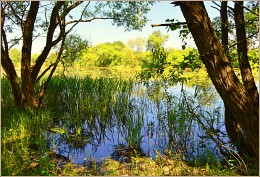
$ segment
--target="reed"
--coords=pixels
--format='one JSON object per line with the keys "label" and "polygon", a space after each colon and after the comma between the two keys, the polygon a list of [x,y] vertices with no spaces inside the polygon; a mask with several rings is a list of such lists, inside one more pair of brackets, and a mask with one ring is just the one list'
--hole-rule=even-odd
{"label": "reed", "polygon": [[[118,135],[115,145],[116,144],[126,143],[128,150],[133,150],[132,156],[133,162],[138,159],[136,155],[140,154],[143,142],[152,140],[161,145],[168,145],[161,149],[161,153],[169,156],[168,162],[175,158],[176,161],[187,160],[194,160],[195,155],[201,155],[204,149],[198,145],[197,138],[196,120],[189,111],[189,105],[194,107],[198,102],[197,97],[190,95],[188,104],[183,94],[175,96],[167,90],[165,83],[152,81],[140,86],[137,82],[133,80],[83,77],[85,78],[54,76],[50,82],[43,101],[43,107],[37,111],[23,111],[17,108],[13,103],[13,99],[11,95],[11,89],[8,80],[3,78],[1,82],[2,124],[2,174],[7,175],[58,175],[54,162],[49,163],[50,157],[42,155],[46,152],[53,150],[54,152],[62,145],[67,145],[70,154],[72,149],[79,152],[83,151],[86,144],[92,144],[94,148],[101,144],[109,132],[114,134],[116,130]],[[221,110],[217,108],[213,110],[200,109],[201,111],[196,112],[208,127],[212,126],[216,127],[220,122]],[[208,151],[206,163],[214,163],[214,154]],[[133,169],[137,169],[137,164],[132,164]],[[166,171],[158,167],[158,171]],[[193,149],[198,149],[198,153],[194,152]],[[139,91],[142,86],[143,92]],[[32,167],[34,164],[38,168]]]}

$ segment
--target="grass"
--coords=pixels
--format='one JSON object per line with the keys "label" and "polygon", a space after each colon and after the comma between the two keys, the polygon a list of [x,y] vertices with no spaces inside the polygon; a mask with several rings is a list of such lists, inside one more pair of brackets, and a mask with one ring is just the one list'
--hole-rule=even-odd
{"label": "grass", "polygon": [[[105,135],[105,130],[122,124],[126,133],[121,132],[129,148],[137,149],[143,140],[144,112],[146,108],[143,99],[138,106],[133,104],[133,100],[139,93],[131,91],[135,86],[134,80],[84,77],[65,77],[55,76],[51,81],[45,97],[43,101],[43,108],[37,112],[33,111],[26,111],[21,110],[14,105],[10,85],[6,79],[1,79],[1,125],[2,123],[1,132],[2,137],[1,144],[1,162],[2,175],[47,175],[132,175],[222,175],[242,175],[241,170],[232,161],[228,166],[223,166],[212,157],[211,159],[198,159],[191,161],[183,161],[181,152],[186,148],[183,145],[186,137],[186,133],[189,129],[189,125],[193,123],[191,119],[187,119],[188,115],[182,99],[178,99],[166,94],[160,92],[161,87],[157,85],[153,86],[147,93],[152,104],[156,105],[158,114],[156,118],[161,121],[157,127],[150,121],[149,128],[150,134],[159,127],[167,130],[168,136],[172,135],[171,141],[178,142],[179,147],[174,150],[169,148],[169,154],[165,155],[158,153],[155,159],[148,157],[138,156],[138,153],[134,153],[130,156],[131,160],[130,163],[121,162],[108,158],[102,163],[93,163],[87,167],[64,161],[62,166],[55,154],[55,146],[50,146],[50,142],[48,138],[52,132],[59,134],[63,141],[79,149],[83,149],[85,142],[95,142],[98,138],[101,142]],[[161,105],[161,99],[165,99],[167,103],[167,111],[162,110]],[[259,172],[250,170],[249,174],[256,174]]]}
{"label": "grass", "polygon": [[209,176],[213,175],[228,176],[240,175],[237,171],[226,168],[216,164],[198,164],[196,165],[182,161],[178,160],[171,159],[163,155],[159,155],[155,160],[145,157],[132,157],[132,163],[121,163],[112,159],[108,159],[104,162],[100,168],[100,174],[108,176],[192,176],[200,176],[205,175]]}

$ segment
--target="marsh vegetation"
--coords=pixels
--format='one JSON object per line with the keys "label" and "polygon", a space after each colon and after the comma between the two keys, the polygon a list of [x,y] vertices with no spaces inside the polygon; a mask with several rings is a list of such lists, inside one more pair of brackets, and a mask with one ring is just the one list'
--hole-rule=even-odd
{"label": "marsh vegetation", "polygon": [[[43,101],[43,108],[36,111],[24,112],[13,104],[9,83],[7,79],[2,78],[2,98],[2,169],[4,175],[49,175],[68,174],[70,170],[75,175],[89,174],[100,175],[120,175],[124,174],[137,175],[204,175],[221,174],[225,175],[246,174],[253,174],[247,168],[247,164],[243,164],[240,160],[233,157],[227,158],[221,154],[220,148],[237,150],[230,143],[225,129],[223,115],[224,115],[223,104],[214,88],[211,84],[191,82],[187,84],[172,84],[158,80],[143,81],[134,78],[133,72],[131,77],[121,79],[119,74],[111,75],[112,70],[102,68],[107,77],[96,77],[100,70],[96,68],[96,75],[93,68],[91,74],[79,77],[73,76],[62,76],[56,75],[51,81],[46,96]],[[151,169],[145,169],[147,165],[152,166]],[[195,81],[198,76],[194,75]],[[206,81],[205,77],[200,79]],[[71,68],[74,72],[76,68]]]}

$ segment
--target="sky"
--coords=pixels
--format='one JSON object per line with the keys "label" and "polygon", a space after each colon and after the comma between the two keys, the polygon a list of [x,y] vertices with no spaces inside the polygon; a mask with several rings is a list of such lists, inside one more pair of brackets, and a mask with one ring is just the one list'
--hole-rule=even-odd
{"label": "sky", "polygon": [[[137,37],[148,38],[148,36],[152,34],[152,32],[156,30],[160,30],[162,34],[168,34],[169,38],[165,45],[166,48],[173,47],[171,48],[181,49],[182,45],[181,44],[181,40],[179,37],[179,31],[169,31],[164,27],[156,27],[152,28],[150,24],[155,24],[166,23],[165,20],[167,19],[171,19],[175,18],[182,22],[186,22],[179,7],[175,7],[170,3],[173,1],[161,1],[161,2],[154,4],[151,9],[147,15],[150,20],[142,30],[143,31],[137,31],[125,32],[123,27],[117,27],[112,25],[110,20],[99,20],[93,21],[89,23],[83,23],[79,25],[76,29],[79,34],[84,37],[91,40],[93,45],[100,44],[100,43],[117,41],[118,40],[123,42],[126,44],[129,39],[133,39]],[[215,9],[209,6],[214,5],[210,2],[206,2],[205,5],[208,11],[210,18],[215,18],[213,17],[219,16],[219,12]],[[194,40],[188,40],[188,46],[195,46]]]}
{"label": "sky", "polygon": [[[148,19],[150,19],[144,28],[140,31],[135,31],[125,32],[125,29],[122,27],[117,27],[112,25],[111,20],[95,20],[91,22],[87,23],[81,23],[76,26],[74,32],[80,34],[82,38],[89,39],[92,45],[94,45],[106,42],[121,41],[127,44],[128,39],[133,39],[137,37],[141,37],[147,39],[149,35],[151,35],[154,30],[160,30],[162,34],[168,34],[169,38],[164,47],[168,48],[173,47],[171,48],[181,49],[182,46],[178,31],[167,31],[166,27],[156,27],[152,28],[150,24],[156,24],[165,23],[165,20],[174,18],[181,22],[186,22],[181,12],[180,7],[174,7],[174,5],[170,4],[173,1],[162,1],[154,4],[151,9],[147,15]],[[40,53],[44,46],[46,41],[42,38],[34,41],[32,51],[34,53]],[[217,16],[219,16],[219,11],[209,6],[215,5],[210,1],[206,2],[205,1],[205,5],[210,18],[212,19]],[[188,46],[196,47],[193,40],[188,40]],[[16,47],[21,49],[21,45]],[[72,13],[77,13],[76,11]]]}

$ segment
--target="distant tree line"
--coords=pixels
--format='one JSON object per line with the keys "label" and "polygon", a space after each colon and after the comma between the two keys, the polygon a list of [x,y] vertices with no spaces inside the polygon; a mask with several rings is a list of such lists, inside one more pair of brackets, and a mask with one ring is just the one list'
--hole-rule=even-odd
{"label": "distant tree line", "polygon": [[[88,41],[81,39],[79,35],[71,35],[67,38],[68,42],[65,46],[67,50],[64,55],[64,58],[69,57],[69,60],[63,59],[63,65],[68,66],[76,65],[83,66],[106,67],[118,66],[133,67],[137,67],[146,68],[151,64],[152,60],[152,50],[157,49],[164,46],[165,43],[168,39],[168,35],[164,35],[158,30],[152,33],[147,39],[139,37],[133,39],[129,39],[126,44],[120,41],[110,42],[101,43],[94,46],[90,46]],[[185,63],[188,56],[193,57],[194,62],[197,63],[197,67],[201,67],[203,66],[199,56],[198,50],[194,48],[190,47],[185,49],[165,48],[165,51],[167,55],[166,62],[169,66],[180,67]],[[251,48],[248,53],[249,61],[254,69],[259,67],[259,53],[258,48]],[[10,56],[13,60],[14,66],[20,66],[21,56],[21,51],[13,47],[10,51]],[[51,52],[48,57],[46,61],[46,66],[54,62],[57,56],[57,52]],[[75,49],[74,45],[79,45],[75,48],[77,49],[81,48],[81,52],[76,56],[75,55],[73,60],[72,57],[69,53],[74,53],[73,49]],[[31,54],[32,61],[35,61],[40,54]],[[234,60],[233,67],[238,68],[239,64],[237,60]],[[230,52],[231,55],[236,56],[236,51],[235,49]]]}

